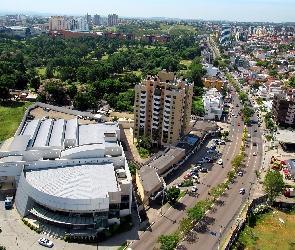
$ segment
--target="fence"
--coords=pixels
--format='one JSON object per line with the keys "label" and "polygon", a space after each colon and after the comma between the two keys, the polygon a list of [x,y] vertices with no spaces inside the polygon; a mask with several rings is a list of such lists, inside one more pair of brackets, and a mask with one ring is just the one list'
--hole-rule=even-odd
{"label": "fence", "polygon": [[236,227],[233,231],[229,240],[226,246],[223,247],[224,250],[230,250],[232,246],[236,241],[240,233],[244,228],[245,226],[246,220],[253,208],[260,204],[261,204],[267,201],[267,195],[263,195],[265,196],[262,196],[252,200],[247,209],[245,219],[244,219],[237,221],[236,226]]}

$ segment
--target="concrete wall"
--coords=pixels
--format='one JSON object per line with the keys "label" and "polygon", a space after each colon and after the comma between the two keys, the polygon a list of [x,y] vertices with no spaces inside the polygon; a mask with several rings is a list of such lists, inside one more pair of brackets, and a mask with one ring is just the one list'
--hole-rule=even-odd
{"label": "concrete wall", "polygon": [[116,117],[115,116],[119,118],[124,118],[129,119],[127,118],[134,120],[134,115],[132,112],[131,114],[124,112],[110,112],[110,116],[112,117]]}

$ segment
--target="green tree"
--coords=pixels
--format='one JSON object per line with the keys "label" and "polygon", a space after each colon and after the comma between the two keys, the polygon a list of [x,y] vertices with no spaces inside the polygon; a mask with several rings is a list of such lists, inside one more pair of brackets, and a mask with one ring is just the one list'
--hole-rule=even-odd
{"label": "green tree", "polygon": [[285,188],[285,185],[282,174],[278,171],[274,171],[268,170],[266,174],[263,182],[263,186],[264,192],[268,195],[268,199],[272,202],[279,196],[282,194]]}
{"label": "green tree", "polygon": [[73,85],[68,86],[66,91],[68,95],[69,95],[71,99],[73,99],[77,93],[77,87],[76,86],[72,84]]}
{"label": "green tree", "polygon": [[157,240],[157,243],[160,243],[161,245],[160,249],[163,250],[172,250],[176,248],[180,240],[180,236],[178,232],[176,232],[169,235],[160,235]]}
{"label": "green tree", "polygon": [[82,111],[87,110],[87,109],[92,107],[92,103],[95,101],[91,95],[87,93],[77,92],[73,100],[73,106],[77,109]]}
{"label": "green tree", "polygon": [[244,108],[240,110],[240,113],[245,116],[248,117],[254,116],[252,115],[255,113],[254,110],[248,107],[244,107]]}
{"label": "green tree", "polygon": [[6,247],[2,246],[0,246],[0,250],[6,250]]}
{"label": "green tree", "polygon": [[182,237],[186,236],[191,230],[193,228],[193,224],[191,219],[186,217],[182,218],[179,222],[179,228],[178,228]]}
{"label": "green tree", "polygon": [[194,207],[188,209],[187,211],[188,219],[189,217],[192,221],[196,222],[200,221],[200,219],[204,216],[205,212],[209,209],[212,203],[208,200],[202,200],[198,202],[197,202]]}
{"label": "green tree", "polygon": [[168,189],[166,194],[166,198],[170,204],[174,204],[177,200],[178,197],[180,193],[180,189],[174,186],[173,186]]}
{"label": "green tree", "polygon": [[259,82],[254,82],[252,85],[253,88],[255,89],[259,89],[260,86]]}
{"label": "green tree", "polygon": [[232,165],[235,169],[236,170],[239,168],[244,158],[245,157],[241,154],[237,154],[239,155],[236,155],[234,159],[233,159],[231,163]]}
{"label": "green tree", "polygon": [[137,168],[135,164],[134,163],[130,163],[128,164],[131,175],[135,175],[136,174],[136,170]]}
{"label": "green tree", "polygon": [[238,97],[239,95],[239,99],[243,101],[243,102],[247,100],[248,100],[248,95],[247,94],[243,92],[239,92]]}
{"label": "green tree", "polygon": [[221,135],[224,139],[225,141],[229,135],[229,131],[226,130],[222,132]]}

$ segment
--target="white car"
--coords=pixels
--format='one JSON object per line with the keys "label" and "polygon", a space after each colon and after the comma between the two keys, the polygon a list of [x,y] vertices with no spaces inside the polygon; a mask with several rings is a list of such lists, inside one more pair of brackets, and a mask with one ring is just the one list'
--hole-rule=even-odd
{"label": "white car", "polygon": [[241,171],[240,171],[237,173],[239,174],[237,175],[242,177],[243,176],[243,172]]}
{"label": "white car", "polygon": [[256,152],[253,152],[253,156],[257,156]]}
{"label": "white car", "polygon": [[214,153],[216,151],[211,149],[210,149],[206,152],[209,153]]}
{"label": "white car", "polygon": [[198,190],[196,186],[193,186],[192,188],[192,192],[196,192]]}
{"label": "white car", "polygon": [[239,194],[245,194],[245,190],[246,189],[242,188],[239,190]]}
{"label": "white car", "polygon": [[45,120],[49,119],[49,116],[44,116],[41,120],[41,121],[45,121]]}
{"label": "white car", "polygon": [[52,244],[54,243],[45,238],[40,238],[38,241],[39,244],[50,248],[53,247],[54,244]]}
{"label": "white car", "polygon": [[224,164],[223,163],[223,160],[221,159],[219,159],[217,163],[220,165]]}

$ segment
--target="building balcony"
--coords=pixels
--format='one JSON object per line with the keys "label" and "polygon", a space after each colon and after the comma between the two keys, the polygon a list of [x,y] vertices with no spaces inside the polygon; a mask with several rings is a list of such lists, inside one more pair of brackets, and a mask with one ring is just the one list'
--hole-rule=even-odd
{"label": "building balcony", "polygon": [[141,92],[141,97],[142,97],[146,98],[147,94],[146,96],[146,92]]}
{"label": "building balcony", "polygon": [[163,127],[163,131],[164,131],[168,132],[168,128]]}
{"label": "building balcony", "polygon": [[160,104],[160,100],[155,100],[154,98],[154,105],[155,105],[159,106]]}
{"label": "building balcony", "polygon": [[153,110],[153,116],[158,116],[159,115],[159,111]]}
{"label": "building balcony", "polygon": [[169,127],[169,123],[164,122],[163,124],[165,127]]}
{"label": "building balcony", "polygon": [[164,116],[164,121],[168,123],[169,123],[170,119],[169,118],[165,118]]}
{"label": "building balcony", "polygon": [[165,100],[165,101],[169,101],[170,102],[171,101],[171,97],[167,97],[166,95]]}

